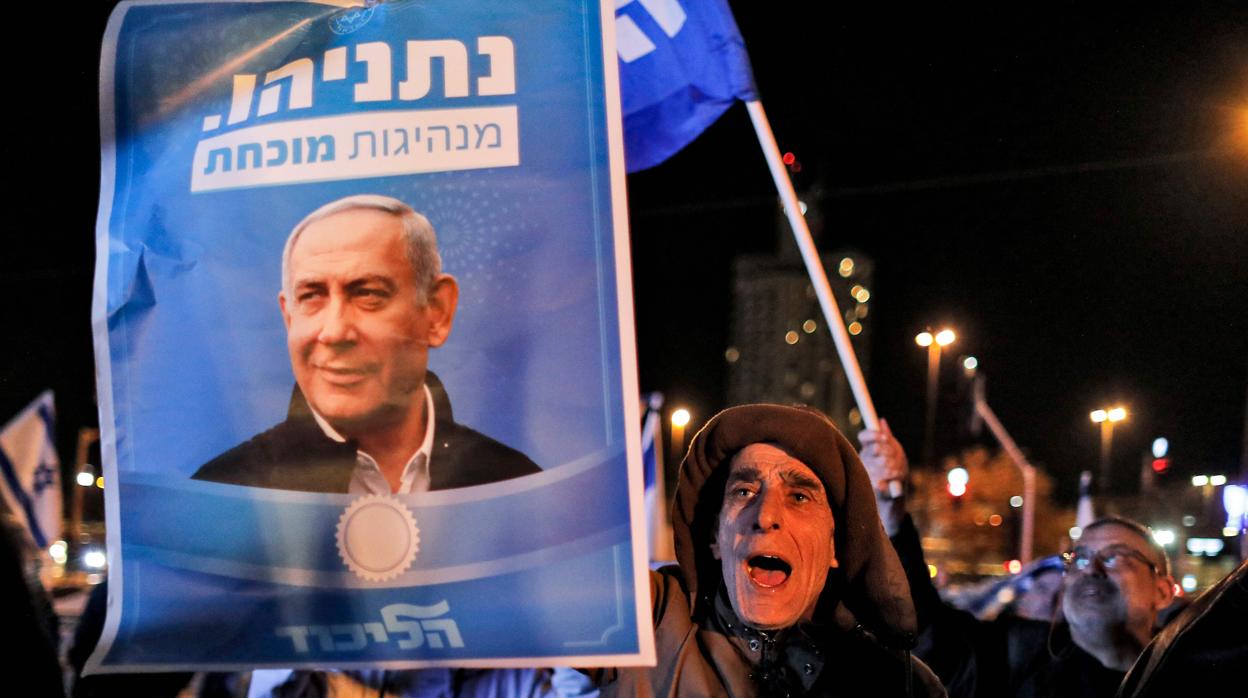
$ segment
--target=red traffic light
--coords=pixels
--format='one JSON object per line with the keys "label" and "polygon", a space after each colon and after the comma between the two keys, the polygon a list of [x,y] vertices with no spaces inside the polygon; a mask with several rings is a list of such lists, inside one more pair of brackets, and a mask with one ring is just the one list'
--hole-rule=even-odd
{"label": "red traffic light", "polygon": [[1170,462],[1169,458],[1157,458],[1152,461],[1152,468],[1155,473],[1160,474],[1166,473],[1170,467]]}

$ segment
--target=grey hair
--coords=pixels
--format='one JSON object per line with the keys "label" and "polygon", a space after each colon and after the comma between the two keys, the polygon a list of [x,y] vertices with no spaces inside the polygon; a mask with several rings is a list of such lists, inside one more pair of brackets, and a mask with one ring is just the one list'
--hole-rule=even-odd
{"label": "grey hair", "polygon": [[1083,527],[1083,533],[1105,526],[1114,525],[1127,529],[1143,539],[1154,558],[1154,562],[1158,564],[1158,570],[1165,576],[1171,576],[1170,560],[1164,548],[1155,539],[1151,528],[1132,519],[1116,515],[1106,515]]}
{"label": "grey hair", "polygon": [[338,213],[350,210],[361,209],[379,210],[395,216],[400,220],[409,264],[411,266],[419,303],[425,303],[435,281],[441,273],[441,259],[438,252],[436,234],[427,218],[400,200],[387,196],[371,194],[349,196],[327,203],[309,214],[295,226],[285,242],[282,258],[282,287],[287,293],[291,292],[290,262],[294,246],[298,238],[309,225]]}

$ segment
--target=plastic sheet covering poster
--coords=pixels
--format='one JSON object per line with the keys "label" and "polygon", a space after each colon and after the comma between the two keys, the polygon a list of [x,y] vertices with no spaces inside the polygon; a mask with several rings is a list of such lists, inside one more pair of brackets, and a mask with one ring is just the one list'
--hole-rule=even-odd
{"label": "plastic sheet covering poster", "polygon": [[103,173],[93,314],[106,486],[110,606],[91,671],[197,668],[626,665],[653,662],[642,518],[638,415],[612,2],[587,0],[412,0],[350,7],[316,2],[136,2],[119,5],[107,26],[101,69]]}

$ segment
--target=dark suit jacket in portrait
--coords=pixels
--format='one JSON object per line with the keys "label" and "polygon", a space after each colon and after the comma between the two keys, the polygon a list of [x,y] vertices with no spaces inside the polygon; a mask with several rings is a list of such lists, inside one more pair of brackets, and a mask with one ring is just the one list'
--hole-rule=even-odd
{"label": "dark suit jacket in portrait", "polygon": [[[198,469],[192,479],[275,489],[314,492],[347,493],[356,463],[357,444],[353,441],[337,442],[325,435],[313,416],[303,396],[296,388],[286,421],[221,454]],[[522,453],[454,421],[448,395],[437,377],[430,371],[425,379],[434,404],[435,422],[434,442],[430,462],[430,490],[443,490],[491,483],[542,471],[535,463]]]}

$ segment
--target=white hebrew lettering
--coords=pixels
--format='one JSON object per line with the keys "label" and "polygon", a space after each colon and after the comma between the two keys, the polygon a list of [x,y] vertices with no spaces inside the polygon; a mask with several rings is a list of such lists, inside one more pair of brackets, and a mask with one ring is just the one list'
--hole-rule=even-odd
{"label": "white hebrew lettering", "polygon": [[[624,63],[630,63],[654,51],[656,47],[652,40],[644,33],[633,19],[626,14],[616,14],[617,40],[617,52]],[[667,37],[671,38],[677,35],[687,20],[687,15],[677,0],[636,0],[646,11]],[[616,0],[616,11],[630,4],[635,0]]]}
{"label": "white hebrew lettering", "polygon": [[294,651],[298,653],[305,653],[309,651],[308,639],[309,629],[307,626],[287,626],[276,628],[275,633],[279,636],[288,637],[292,640]]}
{"label": "white hebrew lettering", "polygon": [[251,74],[234,75],[231,105],[227,120],[228,125],[239,123],[247,119],[250,113],[250,108],[257,77]]}
{"label": "white hebrew lettering", "polygon": [[510,38],[503,36],[488,36],[477,38],[477,53],[490,58],[490,74],[477,78],[477,94],[482,96],[515,94],[514,44]]}
{"label": "white hebrew lettering", "polygon": [[463,97],[468,95],[467,50],[461,42],[452,40],[443,40],[421,41],[409,40],[407,44],[407,79],[399,84],[399,98],[403,100],[412,100],[419,99],[427,95],[431,89],[433,58],[442,58],[444,91],[445,97]]}
{"label": "white hebrew lettering", "polygon": [[346,635],[347,639],[335,641],[334,645],[334,649],[351,651],[363,649],[367,643],[363,627],[357,624],[347,624],[343,625],[334,625],[330,626],[331,633],[335,636],[342,637]]}
{"label": "white hebrew lettering", "polygon": [[282,81],[289,79],[289,109],[299,109],[312,107],[313,101],[313,79],[314,65],[310,58],[301,58],[266,74],[265,87],[261,92],[257,116],[261,116],[277,112],[284,84]]}
{"label": "white hebrew lettering", "polygon": [[392,97],[391,60],[391,50],[389,45],[383,42],[370,42],[356,46],[355,61],[367,64],[367,79],[365,83],[354,85],[354,102],[389,101]]}
{"label": "white hebrew lettering", "polygon": [[347,47],[337,47],[326,51],[324,55],[324,63],[322,69],[322,79],[325,81],[341,80],[346,78],[347,72],[346,68],[347,62]]}

